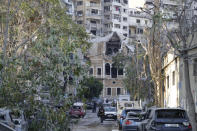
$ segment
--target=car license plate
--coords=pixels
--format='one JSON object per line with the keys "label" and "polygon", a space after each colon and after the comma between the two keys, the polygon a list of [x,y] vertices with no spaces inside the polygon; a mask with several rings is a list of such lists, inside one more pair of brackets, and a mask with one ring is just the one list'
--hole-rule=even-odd
{"label": "car license plate", "polygon": [[112,117],[112,115],[108,115],[108,117]]}
{"label": "car license plate", "polygon": [[179,124],[165,124],[165,127],[179,127]]}

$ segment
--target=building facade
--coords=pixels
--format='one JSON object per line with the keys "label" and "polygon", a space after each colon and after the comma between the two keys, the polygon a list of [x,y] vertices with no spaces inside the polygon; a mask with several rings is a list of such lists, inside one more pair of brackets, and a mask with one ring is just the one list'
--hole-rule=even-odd
{"label": "building facade", "polygon": [[[164,81],[164,106],[167,107],[181,107],[185,109],[188,109],[187,100],[186,89],[185,84],[184,69],[183,58],[178,57],[173,50],[172,50],[168,52],[164,58],[163,65],[163,73],[165,78]],[[192,48],[188,51],[189,56],[193,56],[195,57],[191,57],[189,61],[189,67],[190,83],[196,108],[196,113],[197,111],[197,67],[197,55],[196,57],[197,51],[197,46]]]}
{"label": "building facade", "polygon": [[76,23],[84,26],[87,32],[92,34],[96,36],[101,36],[102,32],[102,13],[101,0],[72,0],[74,1],[75,13],[75,19]]}
{"label": "building facade", "polygon": [[103,33],[104,35],[109,34],[112,32],[118,32],[123,35],[127,37],[129,32],[128,13],[128,8],[129,10],[128,4],[128,0],[104,0],[102,1],[103,17]]}
{"label": "building facade", "polygon": [[126,53],[129,53],[129,51],[134,51],[134,48],[129,46],[126,44],[128,40],[122,35],[115,32],[111,32],[113,33],[107,35],[104,37],[96,38],[91,40],[92,41],[93,45],[90,50],[89,53],[88,57],[90,58],[91,64],[89,72],[89,75],[94,77],[101,81],[103,83],[104,87],[101,97],[110,98],[117,98],[118,95],[122,95],[127,94],[127,90],[125,89],[123,83],[122,79],[123,80],[125,76],[124,71],[124,69],[117,69],[113,63],[112,58],[114,56],[119,52],[122,51]]}

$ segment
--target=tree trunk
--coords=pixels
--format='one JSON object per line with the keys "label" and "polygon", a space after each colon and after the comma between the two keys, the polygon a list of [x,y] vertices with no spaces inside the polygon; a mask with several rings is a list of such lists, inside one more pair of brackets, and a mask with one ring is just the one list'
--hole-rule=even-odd
{"label": "tree trunk", "polygon": [[189,70],[188,55],[187,57],[188,52],[184,52],[184,56],[187,56],[184,59],[184,69],[185,85],[187,99],[188,109],[188,113],[190,121],[191,122],[193,131],[197,131],[197,125],[195,115],[195,106],[193,97],[192,90],[190,84],[190,79]]}

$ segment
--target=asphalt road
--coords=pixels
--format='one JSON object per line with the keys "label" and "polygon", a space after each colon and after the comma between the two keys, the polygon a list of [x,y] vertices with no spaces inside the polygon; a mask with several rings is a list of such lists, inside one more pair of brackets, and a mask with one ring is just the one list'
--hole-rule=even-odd
{"label": "asphalt road", "polygon": [[87,110],[86,116],[84,118],[80,118],[78,124],[74,125],[73,124],[72,131],[119,131],[117,126],[117,122],[112,120],[108,120],[103,122],[101,125],[100,120],[99,118],[98,118],[96,113],[93,113],[89,110]]}

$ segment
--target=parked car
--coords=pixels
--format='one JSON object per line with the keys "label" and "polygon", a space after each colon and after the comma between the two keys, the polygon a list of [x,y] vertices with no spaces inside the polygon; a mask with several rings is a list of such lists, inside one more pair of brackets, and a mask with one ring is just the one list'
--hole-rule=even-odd
{"label": "parked car", "polygon": [[104,119],[104,120],[109,119],[117,120],[117,112],[115,107],[104,107],[105,112]]}
{"label": "parked car", "polygon": [[93,109],[93,105],[94,106],[92,102],[87,102],[86,105],[86,109]]}
{"label": "parked car", "polygon": [[140,130],[145,131],[157,131],[155,130],[162,131],[192,131],[192,127],[189,120],[188,116],[185,110],[184,109],[174,108],[154,108],[156,109],[151,109],[151,112],[146,121],[148,122],[146,123],[144,128],[145,129],[141,128],[143,126],[140,126]]}
{"label": "parked car", "polygon": [[122,123],[123,121],[126,117],[128,112],[133,112],[138,114],[142,112],[142,109],[141,109],[127,108],[123,110],[122,111],[122,112],[118,119],[118,123],[119,129],[122,129]]}
{"label": "parked car", "polygon": [[78,117],[76,118],[84,117],[86,113],[86,112],[84,108],[84,104],[79,102],[75,103],[74,103],[69,112],[69,115],[72,117]]}
{"label": "parked car", "polygon": [[126,118],[123,120],[122,125],[122,130],[125,131],[138,131],[139,130],[139,126],[142,120],[141,118],[141,114],[140,113],[132,112],[128,112]]}
{"label": "parked car", "polygon": [[103,107],[111,107],[111,103],[103,103]]}

